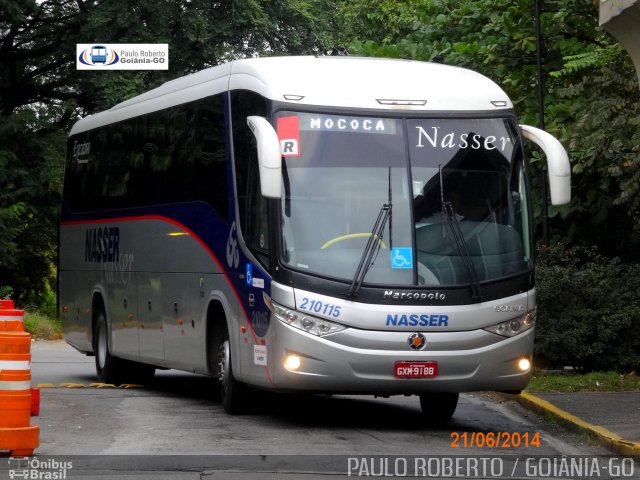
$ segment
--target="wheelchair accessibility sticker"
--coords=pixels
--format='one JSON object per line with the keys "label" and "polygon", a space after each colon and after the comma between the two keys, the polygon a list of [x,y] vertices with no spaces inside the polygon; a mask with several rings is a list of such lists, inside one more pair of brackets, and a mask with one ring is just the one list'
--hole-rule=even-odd
{"label": "wheelchair accessibility sticker", "polygon": [[390,253],[391,257],[391,268],[396,269],[409,269],[413,268],[413,255],[411,247],[395,247],[397,248],[392,248]]}
{"label": "wheelchair accessibility sticker", "polygon": [[247,263],[246,266],[246,272],[245,276],[247,285],[252,285],[253,281],[253,266],[251,263]]}

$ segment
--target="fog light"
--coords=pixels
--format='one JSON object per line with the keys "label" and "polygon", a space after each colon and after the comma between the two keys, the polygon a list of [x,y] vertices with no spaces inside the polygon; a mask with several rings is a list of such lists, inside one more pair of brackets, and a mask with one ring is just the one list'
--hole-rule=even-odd
{"label": "fog light", "polygon": [[523,372],[524,372],[528,371],[531,367],[531,361],[527,358],[523,358],[518,361],[518,368]]}
{"label": "fog light", "polygon": [[286,368],[291,371],[296,371],[300,368],[301,364],[301,359],[298,355],[292,354],[290,354],[286,356],[284,363],[285,368]]}

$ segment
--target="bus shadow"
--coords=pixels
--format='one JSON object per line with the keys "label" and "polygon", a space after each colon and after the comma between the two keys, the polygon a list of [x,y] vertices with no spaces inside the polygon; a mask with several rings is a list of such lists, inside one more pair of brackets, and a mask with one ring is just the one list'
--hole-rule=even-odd
{"label": "bus shadow", "polygon": [[[241,417],[261,416],[263,420],[270,419],[280,424],[284,423],[307,428],[332,428],[336,427],[359,428],[373,428],[385,430],[443,430],[450,431],[453,420],[442,425],[426,424],[417,397],[398,396],[387,398],[376,398],[372,396],[364,396],[278,393],[251,388],[247,390],[246,406]],[[210,403],[212,410],[222,409],[220,402],[215,399],[214,389],[218,388],[215,380],[204,376],[176,373],[169,375],[161,371],[147,388],[150,390]]]}
{"label": "bus shadow", "polygon": [[269,399],[257,412],[277,416],[280,421],[287,421],[299,426],[315,428],[330,428],[337,427],[377,429],[386,430],[420,430],[426,427],[416,398],[414,402],[393,403],[393,396],[390,400],[382,399],[377,399],[371,396],[344,396],[277,394],[260,392],[260,395]]}

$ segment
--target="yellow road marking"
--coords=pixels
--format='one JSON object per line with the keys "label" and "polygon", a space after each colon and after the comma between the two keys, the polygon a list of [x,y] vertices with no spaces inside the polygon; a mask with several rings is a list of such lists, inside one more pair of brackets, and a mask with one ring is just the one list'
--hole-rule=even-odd
{"label": "yellow road marking", "polygon": [[144,388],[144,386],[137,384],[123,384],[119,385],[104,383],[95,383],[85,384],[69,382],[65,382],[57,385],[50,383],[41,383],[36,385],[35,388],[43,388],[41,389],[50,388],[94,388],[98,389],[105,388],[118,388],[125,389],[140,388]]}

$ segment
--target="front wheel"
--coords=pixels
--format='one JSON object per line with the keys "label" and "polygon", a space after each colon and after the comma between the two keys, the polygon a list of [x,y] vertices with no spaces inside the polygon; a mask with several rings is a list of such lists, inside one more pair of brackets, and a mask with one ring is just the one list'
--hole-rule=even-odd
{"label": "front wheel", "polygon": [[459,393],[439,392],[424,394],[419,395],[422,412],[426,423],[430,425],[441,425],[447,422],[453,415],[457,407],[459,397]]}
{"label": "front wheel", "polygon": [[220,395],[222,405],[226,413],[234,415],[243,413],[245,406],[245,398],[246,390],[244,384],[236,380],[234,377],[231,356],[231,345],[227,332],[219,348],[219,363],[218,378],[220,382]]}

